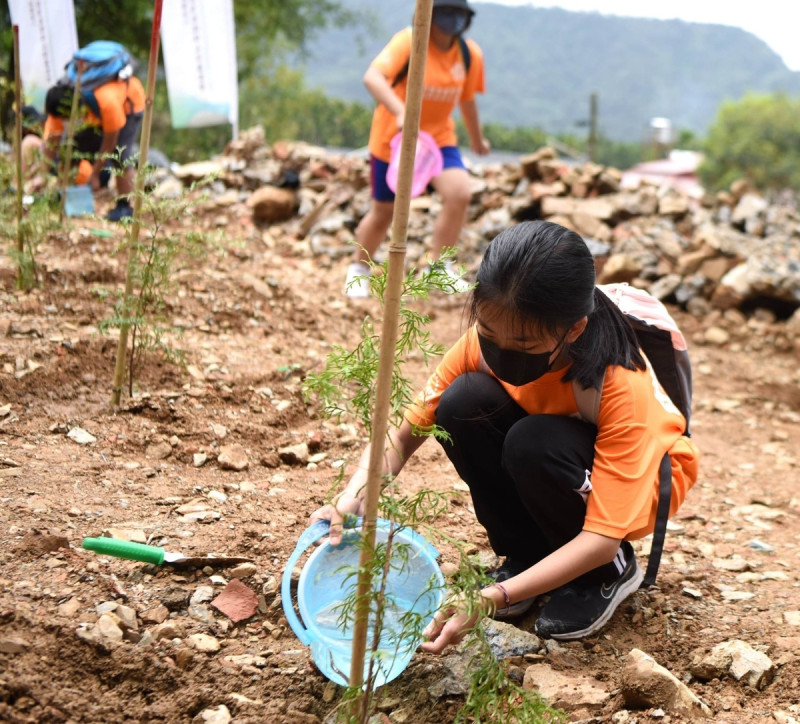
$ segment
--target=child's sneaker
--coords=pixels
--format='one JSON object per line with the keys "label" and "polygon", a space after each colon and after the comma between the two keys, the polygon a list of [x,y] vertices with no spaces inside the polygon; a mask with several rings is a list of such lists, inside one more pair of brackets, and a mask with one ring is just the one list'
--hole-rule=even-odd
{"label": "child's sneaker", "polygon": [[564,640],[578,639],[597,632],[607,623],[621,602],[638,589],[643,579],[643,573],[638,565],[630,543],[623,542],[618,553],[620,564],[624,566],[622,574],[613,583],[580,584],[570,583],[554,591],[542,609],[535,625],[535,631],[540,637]]}
{"label": "child's sneaker", "polygon": [[345,293],[348,298],[368,298],[370,295],[370,286],[369,279],[371,272],[370,266],[363,262],[353,262],[348,266],[345,287]]}
{"label": "child's sneaker", "polygon": [[132,217],[133,213],[133,209],[127,201],[118,201],[115,207],[108,212],[105,218],[110,221],[119,222],[123,219]]}

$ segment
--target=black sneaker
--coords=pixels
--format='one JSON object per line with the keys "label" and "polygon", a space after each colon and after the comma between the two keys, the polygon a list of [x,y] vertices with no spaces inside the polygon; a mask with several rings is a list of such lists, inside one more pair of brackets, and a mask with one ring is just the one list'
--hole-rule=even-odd
{"label": "black sneaker", "polygon": [[619,578],[611,584],[606,583],[589,585],[568,584],[554,591],[549,600],[542,609],[535,625],[535,631],[540,637],[568,640],[581,638],[594,633],[603,627],[609,620],[621,602],[638,589],[643,579],[643,573],[637,563],[632,547],[624,541],[620,549],[626,560],[623,571]]}
{"label": "black sneaker", "polygon": [[[496,569],[485,574],[494,582],[501,583],[517,575],[530,567],[516,562],[509,557],[505,559],[504,563]],[[512,604],[508,607],[498,607],[493,616],[496,619],[506,619],[520,616],[527,612],[532,606],[535,600],[535,596]]]}
{"label": "black sneaker", "polygon": [[126,218],[132,217],[133,213],[132,207],[126,202],[118,202],[116,206],[108,212],[105,218],[110,221],[119,222]]}

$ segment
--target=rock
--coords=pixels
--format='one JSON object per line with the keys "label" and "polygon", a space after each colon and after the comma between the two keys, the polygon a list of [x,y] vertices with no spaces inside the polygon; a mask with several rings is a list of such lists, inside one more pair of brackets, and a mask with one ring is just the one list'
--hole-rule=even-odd
{"label": "rock", "polygon": [[633,649],[629,652],[622,674],[621,692],[627,706],[634,708],[662,708],[672,713],[691,718],[711,715],[710,709],[668,670],[656,663],[654,659],[639,649]]}
{"label": "rock", "polygon": [[640,261],[632,256],[627,254],[611,254],[605,262],[599,281],[603,284],[618,283],[629,283],[638,277],[642,270],[642,266]]}
{"label": "rock", "polygon": [[153,624],[159,624],[164,622],[169,615],[169,611],[167,607],[163,605],[159,605],[154,608],[147,610],[141,614],[141,619],[144,623]]}
{"label": "rock", "polygon": [[514,657],[524,656],[525,654],[539,652],[542,648],[542,642],[536,635],[523,630],[514,625],[495,620],[488,620],[486,626],[486,637],[495,656],[498,660]]}
{"label": "rock", "polygon": [[182,181],[186,185],[199,181],[211,176],[219,176],[224,172],[224,168],[222,164],[216,161],[201,161],[185,164],[177,167],[172,171],[175,177]]}
{"label": "rock", "polygon": [[186,643],[192,648],[202,653],[214,653],[220,650],[221,646],[220,642],[213,636],[201,633],[197,633],[191,635],[186,638]]}
{"label": "rock", "polygon": [[29,649],[30,645],[28,641],[22,637],[14,635],[0,638],[0,653],[8,654],[12,655],[16,654],[23,653]]}
{"label": "rock", "polygon": [[168,621],[158,625],[153,633],[155,640],[182,638],[185,634],[183,626],[176,622],[172,621]]}
{"label": "rock", "polygon": [[87,445],[96,442],[97,438],[82,428],[78,427],[72,427],[67,434],[68,438],[81,445]]}
{"label": "rock", "polygon": [[218,458],[218,463],[222,469],[227,470],[241,471],[249,468],[249,461],[247,453],[244,447],[237,443],[221,446]]}
{"label": "rock", "polygon": [[73,618],[77,614],[81,607],[81,602],[77,597],[73,597],[58,606],[58,613],[63,616]]}
{"label": "rock", "polygon": [[212,600],[211,605],[229,618],[235,623],[249,618],[255,614],[258,606],[258,598],[256,593],[238,579],[231,580],[220,594]]}
{"label": "rock", "polygon": [[114,613],[118,619],[120,627],[124,630],[131,630],[135,631],[139,629],[136,613],[134,609],[128,606],[118,604],[115,609]]}
{"label": "rock", "polygon": [[256,190],[247,200],[247,206],[251,208],[254,221],[258,223],[274,223],[288,220],[294,215],[297,204],[297,195],[295,191],[290,189],[284,189],[271,186],[265,186]]}
{"label": "rock", "polygon": [[278,450],[278,454],[281,460],[288,464],[297,464],[304,465],[308,462],[309,454],[308,444],[304,442],[299,444],[283,447]]}
{"label": "rock", "polygon": [[557,671],[544,662],[527,667],[525,671],[522,688],[535,690],[553,706],[566,711],[572,711],[584,707],[601,708],[611,699],[611,694],[603,682],[588,676],[575,675],[574,673]]}
{"label": "rock", "polygon": [[157,185],[151,192],[152,196],[157,199],[178,199],[184,193],[184,184],[176,177],[170,176]]}
{"label": "rock", "polygon": [[120,642],[123,638],[123,632],[120,626],[120,620],[113,614],[107,613],[100,616],[96,623],[96,627],[99,634],[105,638],[115,642]]}
{"label": "rock", "polygon": [[168,441],[159,441],[147,446],[145,452],[146,457],[150,459],[161,460],[168,458],[172,453],[172,447]]}
{"label": "rock", "polygon": [[711,326],[706,329],[703,334],[703,338],[705,342],[714,346],[722,346],[726,344],[730,341],[730,334],[725,330],[716,326]]}
{"label": "rock", "polygon": [[578,213],[603,221],[610,221],[615,213],[615,207],[608,201],[601,199],[578,199],[563,197],[545,197],[542,202],[542,216],[547,217],[557,215],[571,216]]}
{"label": "rock", "polygon": [[739,681],[743,680],[750,686],[760,689],[769,684],[774,675],[774,666],[769,658],[764,654],[754,649],[748,644],[741,640],[730,640],[717,645],[707,654],[700,653],[695,656],[691,666],[691,673],[699,679],[708,680],[721,677],[727,674]]}
{"label": "rock", "polygon": [[262,656],[247,654],[242,654],[240,655],[231,655],[223,657],[223,661],[224,661],[236,666],[252,666],[258,668],[264,668],[267,664],[267,659]]}
{"label": "rock", "polygon": [[234,579],[240,579],[247,578],[254,575],[258,572],[258,568],[254,563],[246,562],[236,566],[229,571],[229,575]]}
{"label": "rock", "polygon": [[232,717],[228,708],[224,705],[220,705],[215,707],[205,709],[195,716],[192,720],[192,724],[230,724]]}
{"label": "rock", "polygon": [[199,586],[193,593],[190,598],[190,605],[195,604],[203,603],[211,601],[214,596],[213,586]]}
{"label": "rock", "polygon": [[558,155],[554,148],[548,147],[543,147],[532,153],[522,156],[519,160],[520,166],[525,177],[531,180],[537,180],[541,178],[539,171],[539,163],[545,161],[557,159]]}

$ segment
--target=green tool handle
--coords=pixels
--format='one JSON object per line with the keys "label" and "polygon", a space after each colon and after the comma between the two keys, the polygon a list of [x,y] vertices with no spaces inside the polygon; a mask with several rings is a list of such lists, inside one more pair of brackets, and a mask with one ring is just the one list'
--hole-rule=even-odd
{"label": "green tool handle", "polygon": [[164,562],[165,552],[163,548],[139,543],[106,537],[94,538],[88,537],[83,540],[82,547],[97,553],[159,565]]}

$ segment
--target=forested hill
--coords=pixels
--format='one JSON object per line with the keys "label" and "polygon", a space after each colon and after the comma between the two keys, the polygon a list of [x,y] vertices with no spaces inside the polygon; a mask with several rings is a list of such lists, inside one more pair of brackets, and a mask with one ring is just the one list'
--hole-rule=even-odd
{"label": "forested hill", "polygon": [[[722,102],[742,97],[747,91],[800,93],[800,73],[790,71],[765,42],[741,29],[720,25],[627,18],[549,8],[515,7],[475,2],[476,18],[468,34],[482,46],[486,60],[487,93],[478,100],[483,120],[511,127],[537,127],[553,133],[585,133],[575,122],[588,119],[590,94],[598,93],[600,133],[615,140],[640,141],[651,117],[669,117],[675,127],[704,134]],[[361,81],[367,66],[393,32],[410,23],[415,3],[411,0],[340,0],[341,5],[373,15],[374,26],[366,30],[327,30],[310,45],[304,69],[309,87],[321,87],[331,97],[372,103]]]}

